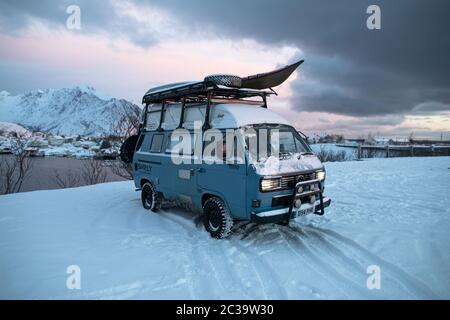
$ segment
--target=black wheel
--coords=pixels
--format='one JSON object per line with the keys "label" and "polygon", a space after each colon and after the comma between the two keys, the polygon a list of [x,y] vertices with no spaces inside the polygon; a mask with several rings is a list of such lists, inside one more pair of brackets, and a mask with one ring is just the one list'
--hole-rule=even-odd
{"label": "black wheel", "polygon": [[161,205],[160,197],[159,196],[151,183],[148,182],[143,185],[141,193],[141,198],[143,206],[145,209],[150,210],[154,212],[158,211],[160,209]]}
{"label": "black wheel", "polygon": [[216,197],[208,198],[203,207],[204,219],[204,224],[206,229],[212,237],[220,239],[226,238],[231,232],[233,224],[233,220],[229,211],[224,202],[220,198]]}

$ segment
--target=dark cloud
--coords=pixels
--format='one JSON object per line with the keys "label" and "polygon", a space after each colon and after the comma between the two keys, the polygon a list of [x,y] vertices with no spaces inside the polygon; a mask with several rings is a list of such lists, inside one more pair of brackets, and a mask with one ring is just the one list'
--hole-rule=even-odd
{"label": "dark cloud", "polygon": [[437,102],[431,101],[427,102],[416,105],[413,109],[413,114],[417,115],[435,113],[444,113],[442,114],[448,113],[450,117],[450,104],[445,104]]}
{"label": "dark cloud", "polygon": [[[293,101],[294,107],[306,111],[324,111],[349,115],[369,115],[410,112],[417,104],[433,101],[448,105],[450,101],[450,38],[447,33],[450,28],[450,2],[445,0],[426,1],[418,0],[362,0],[320,1],[308,0],[296,1],[242,0],[234,4],[228,1],[200,1],[162,0],[156,2],[174,11],[189,24],[204,28],[209,27],[216,36],[242,38],[246,37],[274,45],[290,44],[300,48],[306,61],[299,72],[304,74],[294,84],[295,93]],[[381,30],[367,30],[366,25],[366,9],[372,3],[381,7]],[[311,85],[304,79],[313,80],[316,90],[311,90]]]}
{"label": "dark cloud", "polygon": [[2,0],[0,3],[0,30],[16,34],[36,19],[47,23],[56,28],[65,28],[67,19],[69,15],[66,11],[67,7],[71,5],[78,5],[81,10],[81,30],[77,31],[85,34],[100,33],[112,37],[124,36],[139,46],[146,47],[153,45],[156,41],[151,30],[145,30],[136,20],[120,14],[114,6],[112,2],[107,0],[94,1],[90,0],[42,0],[38,1],[30,0],[23,0],[19,1],[9,0]]}

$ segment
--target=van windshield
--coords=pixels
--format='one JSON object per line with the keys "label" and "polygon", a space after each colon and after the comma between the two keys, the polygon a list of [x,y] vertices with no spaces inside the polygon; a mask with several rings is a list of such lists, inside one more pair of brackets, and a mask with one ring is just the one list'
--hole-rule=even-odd
{"label": "van windshield", "polygon": [[289,158],[297,154],[305,154],[312,153],[311,149],[308,144],[294,128],[286,125],[277,125],[264,124],[262,125],[255,125],[244,128],[244,133],[246,146],[253,161],[257,161],[258,162],[267,160],[268,157],[274,156],[282,159]]}

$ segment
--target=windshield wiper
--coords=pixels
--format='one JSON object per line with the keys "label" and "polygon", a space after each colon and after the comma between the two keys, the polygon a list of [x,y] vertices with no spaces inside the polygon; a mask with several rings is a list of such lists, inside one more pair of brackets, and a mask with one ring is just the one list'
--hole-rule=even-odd
{"label": "windshield wiper", "polygon": [[314,155],[314,153],[312,152],[301,152],[299,156],[298,157],[299,160],[301,156],[306,155]]}

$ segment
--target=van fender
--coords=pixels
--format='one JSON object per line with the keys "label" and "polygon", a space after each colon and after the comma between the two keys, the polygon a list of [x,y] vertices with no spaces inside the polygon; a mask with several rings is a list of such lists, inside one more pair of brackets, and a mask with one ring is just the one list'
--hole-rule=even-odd
{"label": "van fender", "polygon": [[203,207],[204,201],[202,201],[204,196],[207,195],[215,196],[218,197],[223,200],[223,201],[227,207],[231,214],[234,219],[235,216],[227,200],[223,194],[219,192],[205,189],[202,189],[202,191],[200,199],[200,204],[203,211]]}

